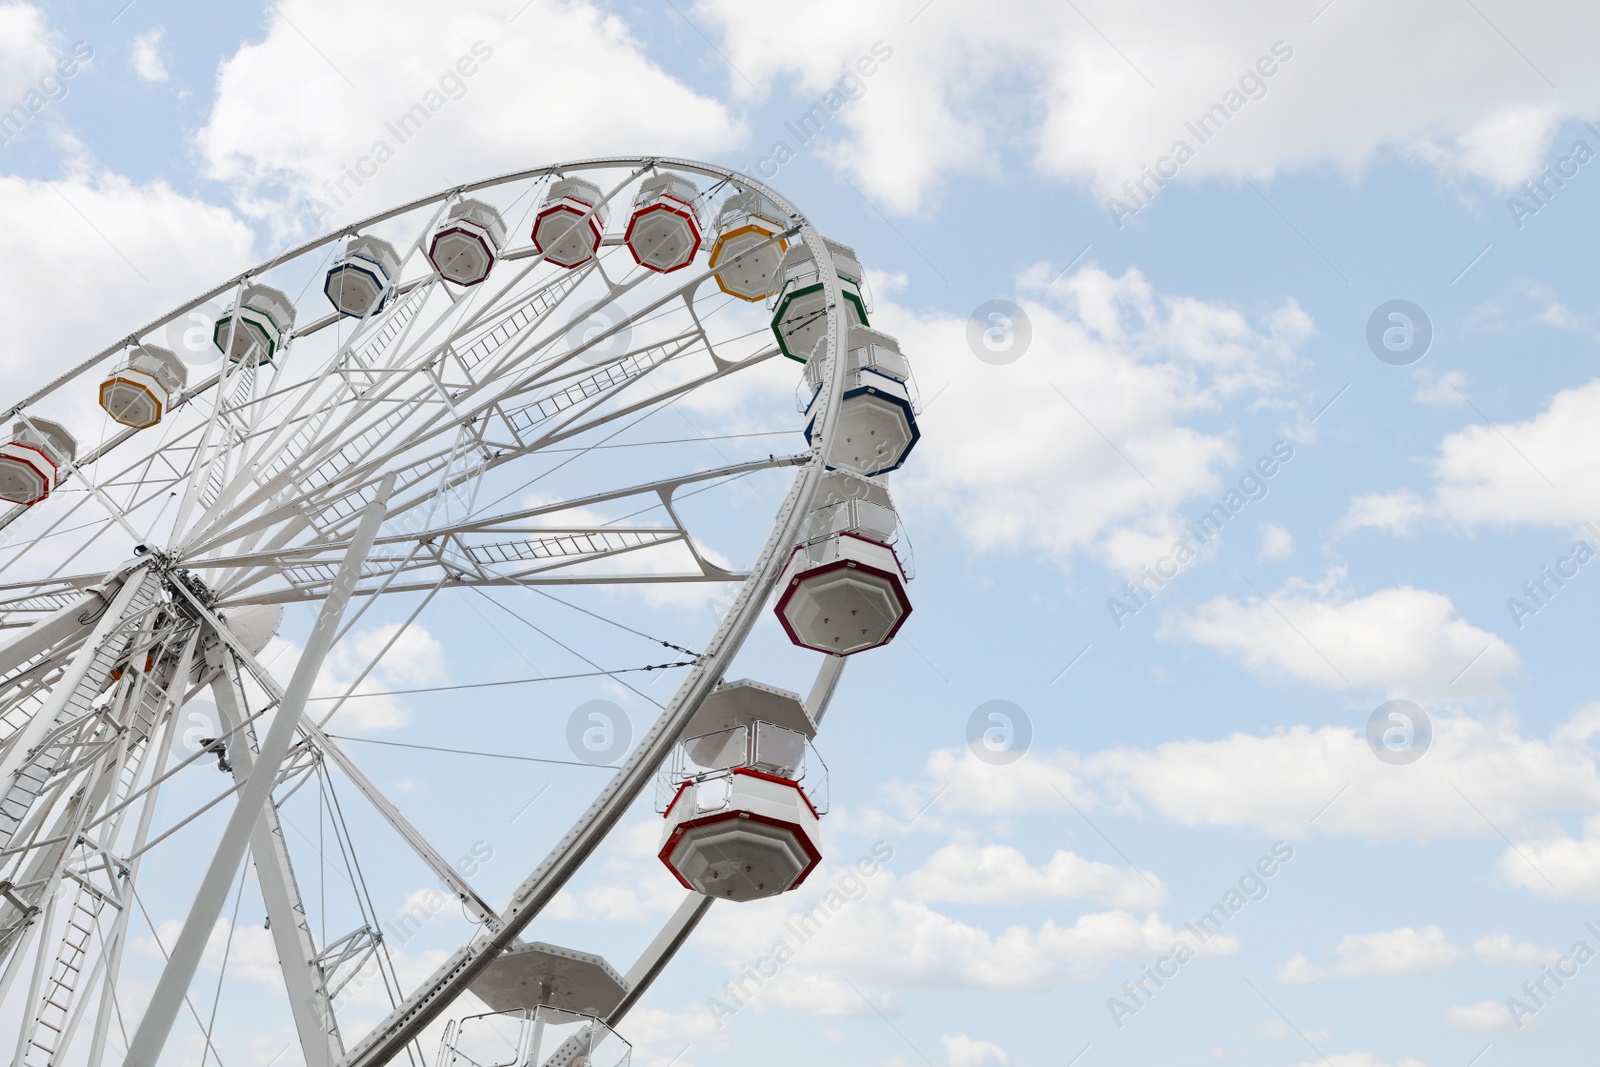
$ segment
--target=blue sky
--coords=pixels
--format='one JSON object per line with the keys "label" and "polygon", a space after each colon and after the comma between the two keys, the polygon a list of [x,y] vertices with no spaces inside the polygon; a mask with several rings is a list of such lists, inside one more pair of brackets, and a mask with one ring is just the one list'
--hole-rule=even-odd
{"label": "blue sky", "polygon": [[[0,210],[13,252],[0,267],[0,379],[14,396],[221,278],[318,231],[308,202],[478,39],[495,51],[460,97],[336,216],[342,222],[459,181],[594,153],[662,151],[757,168],[781,139],[797,152],[770,180],[870,269],[882,326],[905,341],[926,403],[923,443],[893,485],[916,550],[915,615],[892,647],[854,658],[818,744],[832,771],[825,866],[799,894],[759,904],[721,906],[623,1028],[644,1064],[800,1063],[824,1056],[877,1064],[1227,1064],[1390,1067],[1563,1063],[1591,1047],[1600,962],[1587,962],[1539,1006],[1521,988],[1600,927],[1600,718],[1589,617],[1600,604],[1600,563],[1588,563],[1522,618],[1507,603],[1594,533],[1599,306],[1588,283],[1600,196],[1599,135],[1600,85],[1584,52],[1598,17],[1577,3],[1298,3],[1013,5],[804,3],[773,12],[724,0],[661,6],[518,3],[179,6],[136,3],[0,4],[0,107],[24,98],[52,57],[86,41],[95,56],[0,152]],[[522,878],[598,785],[597,774],[350,745],[450,857],[489,843],[482,892],[495,900]],[[567,713],[594,696],[619,700],[642,733],[650,706],[628,692],[575,681],[470,701],[446,692],[387,701],[342,734],[564,758]],[[623,970],[675,901],[641,809],[532,936],[606,954]],[[573,666],[548,648],[500,638],[468,600],[429,606],[420,636],[376,672],[385,690],[557,672]],[[719,1026],[706,1005],[878,841],[895,856],[751,1002]],[[1119,628],[1106,604],[1281,441],[1293,452],[1220,536]],[[1156,196],[1120,227],[1106,204],[1281,41],[1293,52]],[[1122,989],[1281,840],[1294,851],[1210,947],[1142,1005]],[[272,982],[270,948],[239,984],[226,1063],[270,1063],[289,1032],[286,1019],[248,1007]],[[711,633],[715,590],[699,596],[593,600],[638,628],[692,646]],[[705,522],[709,544],[747,564],[784,487],[770,474]],[[1413,764],[1386,765],[1367,747],[1367,719],[1388,699],[1415,701],[1433,721],[1433,746]],[[1017,763],[991,767],[967,749],[968,718],[990,700],[1013,701],[1031,721],[1032,747]],[[1435,335],[1420,361],[1395,367],[1367,348],[1368,317],[1396,298],[1424,308]],[[995,298],[1025,309],[1033,342],[1004,367],[979,360],[966,341],[968,316]],[[787,427],[789,380],[772,377],[731,408],[694,411],[707,433]],[[815,665],[764,625],[736,673],[803,690]],[[660,649],[558,611],[548,621],[608,664],[664,662]],[[891,53],[807,145],[789,131],[878,41]],[[447,913],[398,950],[415,974],[472,929]],[[427,876],[380,847],[369,862],[394,915]],[[159,923],[182,917],[186,861],[175,858],[145,893]],[[394,604],[362,621],[370,651],[412,605]],[[1569,174],[1534,201],[1522,186],[1548,168]],[[692,445],[660,462],[711,466],[719,455]],[[310,616],[290,614],[282,648],[304,639]],[[327,684],[361,669],[354,646]],[[511,817],[548,783],[535,816]],[[1539,1010],[1514,1024],[1508,998]],[[189,830],[197,854],[217,826]]]}

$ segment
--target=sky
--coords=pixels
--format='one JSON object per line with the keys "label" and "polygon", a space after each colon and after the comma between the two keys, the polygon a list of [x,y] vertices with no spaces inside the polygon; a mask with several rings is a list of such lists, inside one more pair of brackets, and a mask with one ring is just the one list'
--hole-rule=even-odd
{"label": "sky", "polygon": [[[1600,993],[1600,707],[1589,618],[1600,605],[1600,305],[1587,282],[1600,205],[1600,74],[1587,51],[1600,25],[1594,4],[1493,0],[1231,0],[1217,4],[798,0],[781,11],[727,0],[678,0],[660,7],[549,0],[174,5],[166,0],[0,4],[0,107],[26,112],[0,145],[0,386],[16,398],[157,315],[293,243],[413,197],[506,171],[606,153],[689,155],[761,176],[862,258],[877,301],[873,324],[900,338],[919,379],[922,440],[892,487],[915,553],[914,614],[892,646],[852,658],[817,745],[831,772],[823,866],[800,891],[756,904],[721,904],[621,1028],[643,1066],[816,1061],[943,1067],[1037,1064],[1455,1067],[1571,1062],[1590,1048]],[[485,897],[506,895],[599,786],[598,771],[502,764],[352,743],[349,750],[449,856],[476,857]],[[621,687],[575,684],[468,702],[449,693],[369,700],[339,725],[345,735],[562,758],[568,714],[586,699],[615,699],[642,734],[654,709]],[[659,823],[644,803],[529,934],[628,965],[681,895],[654,857]],[[546,648],[466,638],[489,623],[466,600],[428,609],[366,683],[373,692],[554,672],[566,662]],[[228,1067],[293,1062],[287,1016],[251,1006],[277,979],[260,922],[236,918],[238,960],[223,1006]],[[607,600],[606,611],[681,643],[705,640],[728,593]],[[780,426],[792,381],[775,379],[692,411],[705,433]],[[748,565],[784,488],[777,475],[751,489],[736,517],[703,516],[716,551]],[[169,940],[186,907],[183,873],[221,826],[201,819],[144,895]],[[803,691],[816,667],[765,622],[737,673]],[[434,120],[358,189],[339,178],[428,92],[445,94]],[[424,975],[472,929],[447,909],[392,945],[403,977]],[[374,611],[328,664],[323,693],[350,683],[408,613],[403,604]],[[369,873],[393,918],[427,897],[426,873],[376,846]],[[552,616],[607,663],[665,661],[573,616]],[[786,920],[832,901],[823,930],[772,963]],[[311,615],[291,613],[273,651],[291,662]],[[312,808],[303,843],[319,872],[333,855]],[[132,972],[152,982],[160,954],[148,926]],[[379,1017],[375,990],[358,990],[350,1026]],[[167,1062],[200,1062],[193,1032],[174,1040]],[[478,45],[489,53],[469,79],[449,74]]]}

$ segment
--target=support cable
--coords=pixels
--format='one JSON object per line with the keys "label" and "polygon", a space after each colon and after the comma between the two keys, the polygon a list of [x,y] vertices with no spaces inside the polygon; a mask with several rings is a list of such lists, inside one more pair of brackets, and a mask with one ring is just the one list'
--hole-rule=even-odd
{"label": "support cable", "polygon": [[[491,603],[556,645],[597,670],[601,670],[598,664],[553,636],[513,610],[497,601],[484,590],[473,586],[473,591],[478,593]],[[636,695],[659,708],[665,707],[661,703],[625,681],[618,682]]]}
{"label": "support cable", "polygon": [[[170,959],[169,954],[163,944],[156,926],[135,887],[131,883],[128,888],[146,923],[151,932],[151,937],[164,959]],[[203,1037],[207,1048],[216,1055],[218,1067],[224,1067],[220,1054],[212,1043],[210,1035],[206,1030],[198,1012],[186,991],[183,999]]]}
{"label": "support cable", "polygon": [[[376,908],[359,862],[341,804],[325,761],[319,760],[318,768],[328,796],[332,803],[332,823],[346,867],[347,875],[356,891],[357,904],[365,924],[373,930],[386,992],[392,1007],[398,1004],[401,991],[398,977],[386,941],[382,938]],[[413,1067],[423,1067],[425,1059],[418,1041],[414,1040],[406,1046]]]}
{"label": "support cable", "polygon": [[504,753],[448,748],[343,735],[327,734],[329,738],[339,740],[434,752],[548,764],[584,767],[596,767],[601,769],[616,770],[615,766],[608,764],[595,764],[582,761],[535,757]]}
{"label": "support cable", "polygon": [[205,1030],[206,1047],[203,1051],[200,1067],[206,1067],[206,1061],[210,1050],[228,962],[231,955],[231,946],[237,926],[238,918],[248,867],[242,865],[238,887],[236,891],[234,908],[230,920],[222,958],[218,971],[218,978],[209,1022]]}
{"label": "support cable", "polygon": [[695,661],[679,661],[634,667],[496,681],[349,694],[338,696],[310,697],[308,702],[423,694],[452,691],[469,690],[598,677],[610,677],[624,673],[645,672],[693,666]]}
{"label": "support cable", "polygon": [[518,584],[544,597],[569,608],[618,628],[656,643],[671,650],[698,657],[698,653],[693,650],[656,637],[611,619],[605,616],[562,599],[534,586],[529,586],[517,579],[513,578]]}

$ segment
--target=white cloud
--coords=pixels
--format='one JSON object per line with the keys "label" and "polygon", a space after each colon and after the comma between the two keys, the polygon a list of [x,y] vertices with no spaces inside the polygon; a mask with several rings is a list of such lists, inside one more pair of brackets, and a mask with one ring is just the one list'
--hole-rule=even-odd
{"label": "white cloud", "polygon": [[1448,174],[1467,174],[1477,176],[1502,191],[1510,190],[1536,171],[1550,149],[1556,130],[1564,116],[1546,107],[1534,106],[1511,106],[1482,112],[1476,124],[1453,139],[1426,139],[1414,145],[1415,154]]}
{"label": "white cloud", "polygon": [[1466,376],[1457,370],[1435,375],[1432,371],[1419,370],[1416,375],[1419,384],[1412,397],[1416,402],[1432,406],[1461,406],[1466,404],[1465,393],[1468,383]]}
{"label": "white cloud", "polygon": [[695,1057],[684,1055],[691,1046],[697,1054],[725,1048],[728,1039],[718,1025],[718,1021],[702,1005],[682,1012],[671,1012],[654,1008],[641,1008],[631,1011],[627,1016],[626,1034],[633,1047],[633,1062],[650,1067],[689,1067],[696,1062]]}
{"label": "white cloud", "polygon": [[[231,184],[248,212],[266,216],[279,204],[317,196],[345,222],[418,194],[534,164],[642,149],[668,155],[717,155],[732,143],[737,127],[723,105],[690,90],[650,62],[621,19],[586,1],[467,0],[454,4],[445,23],[426,0],[366,0],[336,5],[290,0],[272,10],[263,40],[245,45],[221,67],[211,120],[198,136],[208,176]],[[373,152],[380,140],[394,156],[356,187],[342,170]],[[429,115],[424,126],[404,143],[387,126],[420,102]]]}
{"label": "white cloud", "polygon": [[1583,837],[1553,836],[1521,841],[1505,851],[1498,863],[1499,874],[1507,882],[1549,899],[1576,899],[1591,902],[1600,901],[1600,817],[1588,820]]}
{"label": "white cloud", "polygon": [[606,872],[605,884],[587,886],[577,890],[563,889],[541,915],[552,920],[598,920],[611,923],[635,922],[649,920],[658,922],[682,901],[682,889],[670,876],[656,857],[654,848],[659,847],[659,827],[651,824],[649,838],[653,846],[646,861],[621,868],[614,866]]}
{"label": "white cloud", "polygon": [[[443,645],[422,625],[412,622],[359,684],[340,708],[331,730],[364,732],[400,728],[410,719],[403,700],[388,694],[395,690],[412,689],[442,684],[447,680]],[[339,703],[335,698],[343,697],[398,630],[399,624],[386,625],[354,631],[330,651],[314,684],[308,711],[319,721]],[[292,676],[302,648],[280,637],[274,637],[259,657],[282,685]]]}
{"label": "white cloud", "polygon": [[[571,919],[602,920],[608,922],[628,922],[641,920],[659,913],[662,909],[653,907],[645,886],[612,885],[596,887],[575,895],[564,891],[557,896],[543,914],[550,919]],[[654,887],[668,888],[669,884],[656,879],[647,884]]]}
{"label": "white cloud", "polygon": [[[226,919],[218,918],[215,923],[201,960],[201,967],[214,973],[225,966],[230,977],[256,982],[283,991],[284,987],[276,949],[270,931],[255,923],[240,923],[231,930]],[[145,936],[133,938],[132,945],[139,954],[154,959],[164,960],[177,939],[183,924],[176,920],[166,920],[157,925],[159,945],[155,937]]]}
{"label": "white cloud", "polygon": [[55,59],[52,48],[54,35],[41,8],[27,3],[0,4],[0,109],[8,108],[19,100],[27,90],[34,88],[38,78],[53,66]]}
{"label": "white cloud", "polygon": [[1308,1040],[1317,1045],[1330,1042],[1332,1038],[1330,1032],[1322,1028],[1304,1026],[1294,1030],[1281,1019],[1270,1019],[1251,1023],[1252,1029],[1264,1036],[1295,1041]]}
{"label": "white cloud", "polygon": [[1374,933],[1345,935],[1333,949],[1334,961],[1326,965],[1313,964],[1302,954],[1296,954],[1277,968],[1278,980],[1287,984],[1305,984],[1329,978],[1356,978],[1377,975],[1420,974],[1449,967],[1468,958],[1465,950],[1450,943],[1442,930],[1435,925],[1419,930],[1409,927]]}
{"label": "white cloud", "polygon": [[985,1041],[975,1039],[964,1035],[941,1035],[940,1039],[949,1067],[986,1067],[1011,1063],[1010,1057],[1001,1046]]}
{"label": "white cloud", "polygon": [[1340,529],[1346,530],[1374,528],[1398,535],[1411,534],[1418,522],[1430,514],[1427,503],[1408,489],[1393,492],[1366,494],[1354,498]]}
{"label": "white cloud", "polygon": [[1434,484],[1425,496],[1405,490],[1356,497],[1345,522],[1347,527],[1367,526],[1403,533],[1419,519],[1430,518],[1467,526],[1574,526],[1600,517],[1600,485],[1591,475],[1600,459],[1600,441],[1592,431],[1600,415],[1600,378],[1556,393],[1535,416],[1494,426],[1472,425],[1446,436],[1429,465]]}
{"label": "white cloud", "polygon": [[[8,254],[0,259],[0,321],[6,322],[10,341],[0,353],[0,376],[12,396],[19,397],[61,373],[63,366],[75,363],[246,267],[252,261],[253,233],[228,211],[179,194],[159,180],[141,186],[114,174],[77,174],[51,182],[0,176],[0,229],[6,233]],[[93,387],[85,382],[80,392],[54,402],[70,406],[59,415],[86,414],[101,424]]]}
{"label": "white cloud", "polygon": [[925,402],[922,443],[899,485],[897,499],[952,513],[966,537],[980,548],[1036,550],[1064,562],[1082,550],[1130,573],[1168,551],[1183,523],[1179,505],[1219,490],[1221,478],[1240,458],[1231,433],[1204,433],[1188,424],[1196,415],[1217,411],[1228,401],[1280,392],[1313,325],[1293,300],[1255,316],[1225,304],[1161,294],[1134,268],[1114,277],[1092,264],[1053,281],[1044,265],[1031,269],[1021,281],[1024,310],[1031,321],[1032,343],[1018,361],[1001,367],[980,361],[968,347],[968,320],[940,314],[918,315],[883,298],[893,281],[878,278],[879,306],[874,322],[899,337],[915,365]]}
{"label": "white cloud", "polygon": [[1293,536],[1282,524],[1268,523],[1261,526],[1261,544],[1260,555],[1264,560],[1282,561],[1291,558],[1293,554]]}
{"label": "white cloud", "polygon": [[[1347,1054],[1335,1054],[1313,1061],[1304,1062],[1298,1067],[1391,1067],[1387,1061],[1381,1060],[1370,1052],[1360,1052]],[[1392,1067],[1428,1067],[1425,1061],[1408,1058],[1403,1060],[1395,1061]]]}
{"label": "white cloud", "polygon": [[328,673],[340,676],[355,676],[381,653],[383,657],[374,670],[374,675],[381,676],[386,688],[413,688],[441,684],[446,681],[443,647],[425,626],[414,622],[402,632],[399,624],[388,624],[357,631],[335,646],[329,656],[327,667]]}
{"label": "white cloud", "polygon": [[[1004,768],[988,767],[964,749],[930,752],[923,783],[888,782],[883,791],[904,818],[859,816],[861,826],[899,826],[948,784],[917,827],[939,828],[941,813],[968,811],[992,815],[1070,811],[1062,792],[1084,811],[1107,807],[1132,816],[1149,809],[1180,825],[1242,828],[1299,840],[1315,829],[1324,833],[1380,841],[1493,836],[1485,817],[1500,829],[1534,827],[1545,813],[1592,812],[1600,808],[1600,779],[1592,754],[1563,726],[1546,740],[1525,736],[1506,720],[1483,721],[1435,711],[1431,746],[1418,762],[1399,768],[1376,759],[1362,730],[1343,726],[1291,726],[1263,736],[1235,733],[1222,739],[1171,741],[1146,749],[1124,746],[1086,755],[1068,751],[1032,750],[1024,760]],[[1599,855],[1593,883],[1600,892]]]}
{"label": "white cloud", "polygon": [[[1048,920],[1035,929],[1016,924],[995,932],[965,923],[906,896],[906,889],[889,870],[881,870],[865,881],[865,892],[824,914],[824,922],[806,924],[803,918],[832,884],[831,870],[824,866],[801,891],[731,909],[713,911],[703,926],[702,942],[720,956],[732,981],[774,950],[775,938],[784,938],[794,955],[771,979],[762,983],[755,1001],[820,1015],[871,1015],[862,995],[881,1008],[895,1003],[895,995],[918,990],[1040,990],[1090,978],[1114,964],[1167,952],[1181,932],[1152,913],[1141,917],[1124,910],[1084,913],[1069,922]],[[1202,955],[1228,955],[1237,950],[1237,938],[1226,935],[1214,937],[1203,947]]]}
{"label": "white cloud", "polygon": [[[836,88],[848,69],[864,88],[836,111],[819,142],[824,155],[893,211],[917,211],[942,174],[958,165],[952,148],[965,145],[962,166],[995,167],[987,122],[969,107],[971,93],[1006,61],[1004,44],[991,39],[996,28],[1010,23],[1020,28],[1030,13],[1022,9],[1006,20],[984,19],[964,41],[933,25],[931,10],[910,25],[899,11],[852,4],[845,0],[815,0],[792,10],[792,18],[775,21],[754,8],[724,0],[700,0],[694,13],[722,30],[724,50],[736,71],[729,83],[734,92],[751,95],[744,76],[758,81],[758,94],[780,79],[790,81],[803,101],[796,119]],[[788,129],[756,130],[752,147],[765,154],[778,137],[798,152],[807,149]],[[865,56],[873,73],[863,78],[855,66]]]}
{"label": "white cloud", "polygon": [[1506,1006],[1498,1001],[1485,1001],[1470,1005],[1449,1007],[1442,1018],[1450,1027],[1473,1032],[1487,1032],[1515,1028],[1515,1022]]}
{"label": "white cloud", "polygon": [[1539,322],[1561,329],[1571,331],[1581,331],[1587,327],[1586,320],[1574,313],[1558,299],[1547,304],[1537,317]]}
{"label": "white cloud", "polygon": [[164,28],[157,27],[138,36],[132,43],[131,66],[137,76],[143,80],[155,83],[167,82],[170,77],[161,50],[165,34]]}
{"label": "white cloud", "polygon": [[423,927],[430,924],[453,902],[453,898],[436,886],[425,886],[408,892],[389,917],[397,922],[396,929],[402,933],[406,941]]}
{"label": "white cloud", "polygon": [[1557,729],[1555,736],[1564,741],[1575,744],[1581,744],[1600,733],[1600,702],[1594,702],[1579,709],[1568,721]]}
{"label": "white cloud", "polygon": [[[1600,13],[1574,0],[1541,11],[1541,18],[1492,23],[1468,6],[1416,0],[1387,5],[1377,39],[1357,9],[1331,9],[1311,25],[1305,13],[1263,0],[1196,6],[1165,0],[1139,0],[1092,13],[1092,25],[1070,7],[1038,0],[1009,5],[1004,19],[978,5],[933,5],[909,25],[898,9],[867,10],[843,0],[807,0],[779,23],[737,0],[700,0],[694,11],[721,32],[732,91],[749,96],[748,77],[763,91],[787,82],[802,101],[821,97],[877,39],[894,54],[833,117],[821,139],[823,156],[891,211],[926,211],[953,174],[998,175],[1020,155],[1054,177],[1080,181],[1103,196],[1119,190],[1184,139],[1195,153],[1176,178],[1268,179],[1279,172],[1325,165],[1353,174],[1386,150],[1437,169],[1451,182],[1472,177],[1503,193],[1537,171],[1552,152],[1560,123],[1589,116],[1600,107],[1600,78],[1579,44],[1600,32]],[[1186,126],[1219,102],[1227,109],[1222,129],[1202,143]],[[757,140],[781,136],[805,150],[780,128]]]}
{"label": "white cloud", "polygon": [[1167,615],[1158,634],[1166,638],[1180,637],[1237,656],[1250,671],[1264,675],[1279,674],[1330,688],[1378,687],[1392,694],[1465,698],[1497,692],[1499,677],[1519,667],[1520,658],[1506,641],[1460,618],[1448,596],[1408,586],[1392,587],[1357,597],[1345,585],[1342,567],[1315,585],[1294,578],[1272,594],[1241,601],[1222,595],[1193,609]]}
{"label": "white cloud", "polygon": [[[1375,840],[1424,840],[1445,836],[1481,836],[1491,833],[1479,810],[1498,825],[1523,823],[1542,811],[1591,810],[1600,800],[1600,779],[1590,756],[1565,745],[1524,738],[1504,724],[1482,723],[1463,717],[1435,716],[1432,746],[1419,762],[1397,769],[1375,759],[1363,733],[1348,728],[1296,726],[1262,738],[1239,734],[1217,742],[1169,742],[1149,751],[1122,748],[1091,758],[1088,769],[1107,777],[1109,787],[1154,805],[1165,816],[1186,825],[1254,826],[1283,836],[1304,836],[1313,816],[1320,831]],[[1464,783],[1471,805],[1451,783]]]}
{"label": "white cloud", "polygon": [[[1006,814],[1024,811],[1067,811],[1069,800],[1081,807],[1094,805],[1093,795],[1081,783],[1080,757],[1076,753],[1031,751],[1017,763],[999,767],[976,758],[968,748],[930,751],[926,764],[927,782],[912,784],[891,781],[884,789],[907,820],[922,814],[919,819],[935,827],[944,812],[967,812]],[[903,822],[891,822],[885,825],[903,826]],[[866,828],[877,830],[876,823]]]}
{"label": "white cloud", "polygon": [[1276,968],[1279,980],[1287,984],[1307,984],[1331,978],[1360,978],[1375,975],[1417,974],[1443,969],[1472,959],[1493,966],[1534,969],[1561,958],[1561,953],[1526,942],[1519,942],[1505,932],[1476,937],[1470,949],[1451,943],[1440,927],[1430,926],[1420,930],[1410,927],[1372,933],[1345,935],[1332,950],[1333,960],[1324,964],[1314,963],[1298,952]]}
{"label": "white cloud", "polygon": [[1479,960],[1492,965],[1525,968],[1537,968],[1560,959],[1561,953],[1527,942],[1518,942],[1508,933],[1501,932],[1482,936],[1473,941],[1473,952]]}
{"label": "white cloud", "polygon": [[611,923],[654,921],[657,925],[683,901],[683,887],[669,874],[657,856],[661,845],[662,821],[657,817],[624,824],[609,836],[606,851],[588,873],[562,889],[540,915],[551,920],[599,920]]}
{"label": "white cloud", "polygon": [[1011,904],[1029,900],[1065,897],[1087,899],[1126,909],[1152,909],[1164,903],[1167,895],[1157,879],[1140,872],[1086,859],[1068,851],[1058,850],[1043,867],[1032,867],[1023,853],[1010,846],[952,843],[936,851],[922,866],[907,877],[906,888],[911,897],[931,902],[942,901],[961,903]]}

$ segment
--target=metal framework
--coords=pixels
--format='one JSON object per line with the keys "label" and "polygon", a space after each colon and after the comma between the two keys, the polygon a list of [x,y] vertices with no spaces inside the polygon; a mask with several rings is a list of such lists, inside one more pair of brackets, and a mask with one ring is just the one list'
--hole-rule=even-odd
{"label": "metal framework", "polygon": [[[655,412],[780,354],[767,329],[748,329],[751,309],[722,294],[702,260],[670,274],[635,266],[614,235],[581,267],[559,268],[514,232],[481,285],[448,283],[429,261],[428,241],[454,206],[471,197],[526,213],[556,178],[585,176],[615,205],[664,169],[704,182],[702,210],[726,195],[758,193],[788,219],[782,238],[829,262],[823,238],[780,193],[744,175],[691,160],[618,156],[522,171],[427,196],[300,245],[186,303],[83,362],[9,410],[7,422],[68,417],[134,345],[159,344],[214,300],[236,309],[257,282],[309,293],[295,299],[298,324],[267,359],[223,359],[169,400],[161,426],[140,430],[110,425],[100,440],[61,461],[49,500],[0,510],[0,891],[0,1004],[18,1023],[13,1064],[156,1065],[179,1017],[191,1017],[212,1044],[195,972],[213,927],[239,889],[245,855],[264,904],[304,1062],[312,1067],[372,1067],[417,1054],[416,1039],[529,924],[583,866],[641,793],[744,643],[802,530],[837,425],[848,324],[838,278],[821,270],[827,329],[811,361],[824,393],[804,451],[706,469],[641,471],[625,484],[585,483],[591,468],[573,467]],[[329,650],[381,596],[453,589],[526,589],[677,582],[738,583],[738,593],[657,718],[584,812],[497,911],[323,729],[331,710],[306,711],[311,686]],[[480,931],[419,984],[401,989],[375,920],[321,944],[298,885],[279,809],[296,790],[337,772],[459,900]],[[177,941],[143,1012],[121,992],[125,957],[142,928],[141,880],[208,810],[228,816]],[[687,496],[775,467],[793,469],[793,480],[752,566],[738,573],[714,564],[683,515]],[[324,312],[318,279],[347,237],[377,233],[396,241],[401,261],[380,307],[357,319]],[[628,995],[605,1022],[619,1022],[688,937],[712,901],[692,892],[627,972]],[[355,1041],[340,1028],[338,994],[374,958],[395,1006],[387,1018]],[[258,659],[283,604],[317,604],[318,620],[286,686]],[[227,768],[232,786],[201,804],[158,804],[201,766]],[[220,734],[190,753],[179,743],[186,703],[203,696],[216,703]],[[502,508],[479,490],[506,485],[516,463],[557,498]],[[826,657],[808,703],[819,721],[845,661]],[[242,328],[236,313],[216,337],[226,353]],[[580,336],[571,327],[581,308],[594,325]],[[598,508],[624,517],[590,521]]]}

